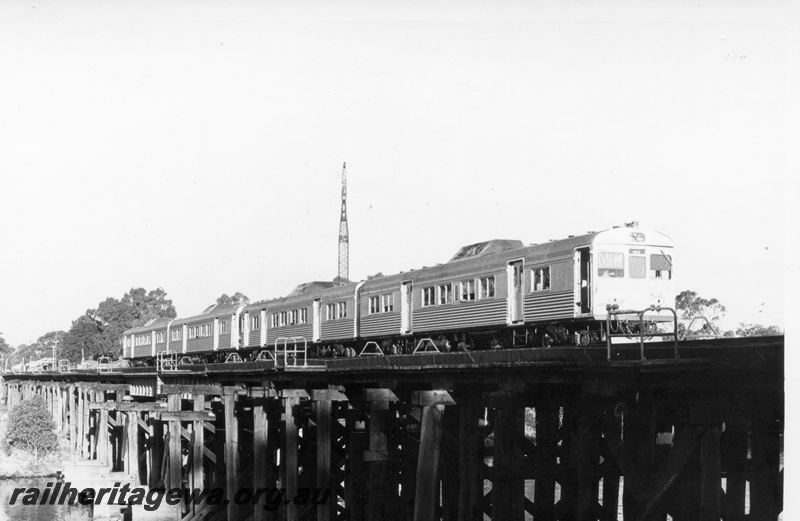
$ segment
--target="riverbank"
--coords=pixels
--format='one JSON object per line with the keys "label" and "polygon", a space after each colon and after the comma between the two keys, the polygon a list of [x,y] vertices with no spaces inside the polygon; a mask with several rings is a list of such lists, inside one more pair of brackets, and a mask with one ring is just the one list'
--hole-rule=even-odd
{"label": "riverbank", "polygon": [[[7,454],[4,449],[0,448],[0,479],[47,477],[55,477],[57,471],[62,465],[62,460],[69,458],[69,450],[67,441],[65,437],[59,437],[59,447],[57,451],[45,457],[35,458],[30,454],[20,450],[12,450],[11,454]],[[0,403],[0,439],[4,441],[9,411],[6,405]]]}

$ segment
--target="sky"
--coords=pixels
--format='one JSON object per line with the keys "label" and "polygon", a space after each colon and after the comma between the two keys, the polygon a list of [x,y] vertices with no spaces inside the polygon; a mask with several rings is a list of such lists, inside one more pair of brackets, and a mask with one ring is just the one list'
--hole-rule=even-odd
{"label": "sky", "polygon": [[722,326],[733,329],[741,322],[786,326],[784,278],[796,268],[787,247],[794,202],[798,96],[796,19],[784,2],[707,1],[566,3],[550,1],[432,2],[302,1],[4,1],[0,3],[0,333],[12,345],[32,342],[49,331],[68,330],[73,320],[108,297],[120,298],[133,287],[164,288],[181,316],[196,315],[223,293],[244,292],[252,301],[286,295],[297,283],[336,277],[342,163],[347,162],[351,280],[445,262],[463,245],[495,238],[537,243],[634,221],[667,234],[676,242],[676,287],[719,299],[729,310]]}

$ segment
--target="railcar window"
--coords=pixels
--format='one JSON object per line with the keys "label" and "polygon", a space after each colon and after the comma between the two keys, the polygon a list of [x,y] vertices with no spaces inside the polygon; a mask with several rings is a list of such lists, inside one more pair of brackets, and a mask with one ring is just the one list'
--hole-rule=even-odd
{"label": "railcar window", "polygon": [[182,330],[180,329],[175,329],[170,332],[171,341],[178,341],[182,340]]}
{"label": "railcar window", "polygon": [[597,252],[598,275],[601,277],[624,277],[624,254],[616,252]]}
{"label": "railcar window", "polygon": [[382,306],[382,312],[392,312],[394,308],[394,302],[393,293],[388,293],[390,294],[385,294],[381,296]]}
{"label": "railcar window", "polygon": [[165,343],[165,333],[162,331],[158,332],[157,333],[157,337],[156,342],[159,343]]}
{"label": "railcar window", "polygon": [[299,315],[300,313],[299,320],[299,324],[303,324],[307,323],[307,310],[308,309],[304,308],[299,310]]}
{"label": "railcar window", "polygon": [[672,267],[672,261],[671,256],[660,253],[658,254],[650,254],[650,270],[652,278],[660,278],[671,279]]}
{"label": "railcar window", "polygon": [[341,302],[337,303],[337,313],[336,318],[346,318],[347,316],[347,303],[345,302]]}
{"label": "railcar window", "polygon": [[260,316],[252,316],[251,319],[251,325],[250,329],[253,330],[259,330],[261,325],[260,320]]}
{"label": "railcar window", "polygon": [[220,321],[219,324],[219,335],[228,333],[228,322],[226,321]]}
{"label": "railcar window", "polygon": [[426,287],[422,289],[422,306],[424,307],[431,306],[435,304],[435,287],[431,286],[430,287]]}
{"label": "railcar window", "polygon": [[279,326],[286,326],[287,324],[287,311],[283,311],[279,313]]}
{"label": "railcar window", "polygon": [[298,310],[292,310],[289,314],[289,325],[293,325],[298,323]]}
{"label": "railcar window", "polygon": [[438,302],[440,305],[445,304],[452,302],[452,288],[450,284],[443,284],[438,286],[437,290],[438,294]]}
{"label": "railcar window", "polygon": [[490,298],[495,298],[495,276],[490,277],[485,277],[480,279],[479,294],[479,299]]}
{"label": "railcar window", "polygon": [[194,326],[192,326],[188,328],[188,339],[194,339],[196,336],[196,331]]}
{"label": "railcar window", "polygon": [[468,280],[460,281],[460,287],[461,291],[460,294],[460,300],[465,301],[475,301],[475,281],[472,279]]}
{"label": "railcar window", "polygon": [[633,255],[629,256],[630,278],[646,278],[646,258],[643,256],[638,256]]}
{"label": "railcar window", "polygon": [[331,303],[326,305],[326,320],[334,320],[336,317],[335,313],[336,309],[334,304]]}
{"label": "railcar window", "polygon": [[369,298],[369,312],[370,314],[374,314],[379,312],[379,298],[378,296],[374,296]]}
{"label": "railcar window", "polygon": [[531,270],[531,291],[536,292],[545,291],[550,289],[550,268],[548,265],[547,267],[535,268]]}

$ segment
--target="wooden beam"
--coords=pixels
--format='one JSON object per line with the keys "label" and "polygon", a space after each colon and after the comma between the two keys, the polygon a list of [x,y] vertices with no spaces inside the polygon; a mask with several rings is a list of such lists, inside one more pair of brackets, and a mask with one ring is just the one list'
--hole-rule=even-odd
{"label": "wooden beam", "polygon": [[400,401],[391,389],[379,388],[376,389],[370,388],[367,389],[363,389],[362,398],[365,401],[370,402],[374,401],[391,402],[395,402]]}
{"label": "wooden beam", "polygon": [[441,419],[444,408],[443,404],[422,407],[422,418],[420,448],[416,477],[417,484],[414,511],[414,521],[433,521],[437,519],[436,510],[438,503],[439,477],[439,463],[441,436],[442,432]]}
{"label": "wooden beam", "polygon": [[232,386],[223,386],[223,395],[227,395],[246,394],[247,392],[243,385],[234,385]]}
{"label": "wooden beam", "polygon": [[91,383],[87,384],[87,388],[95,391],[99,391],[106,392],[104,391],[123,392],[130,392],[130,384],[121,384],[99,383]]}
{"label": "wooden beam", "polygon": [[[214,414],[206,411],[163,411],[165,412],[153,413],[162,421],[194,422],[205,421],[214,421],[216,418]],[[178,396],[180,399],[180,395],[169,395],[172,396]],[[180,431],[178,431],[178,435],[180,435]]]}
{"label": "wooden beam", "polygon": [[161,421],[156,421],[151,412],[148,416],[148,431],[150,435],[149,439],[150,445],[149,456],[148,483],[150,488],[164,487],[164,482],[163,475],[165,470],[163,467],[165,450],[164,443],[164,425]]}
{"label": "wooden beam", "polygon": [[311,397],[306,390],[302,389],[281,389],[280,392],[280,397],[288,399],[308,399]]}
{"label": "wooden beam", "polygon": [[441,473],[441,500],[442,518],[455,521],[458,517],[459,508],[460,482],[460,467],[468,463],[459,461],[459,445],[460,409],[455,406],[444,407],[442,423],[441,465],[443,469]]}
{"label": "wooden beam", "polygon": [[[257,401],[253,407],[253,455],[254,459],[253,478],[253,484],[254,490],[274,486],[274,483],[270,484],[268,479],[269,473],[267,468],[268,460],[269,439],[268,434],[269,420],[265,408],[265,403],[267,399],[262,396],[262,399]],[[254,510],[253,521],[267,521],[268,517],[268,513],[264,508],[264,500],[259,500],[259,504],[254,505]]]}
{"label": "wooden beam", "polygon": [[745,422],[726,422],[726,429],[721,438],[721,458],[725,468],[726,482],[726,490],[725,497],[731,511],[743,517],[745,511],[746,487],[745,469],[748,465],[748,434]]}
{"label": "wooden beam", "polygon": [[[192,457],[191,472],[191,488],[196,489],[205,489],[204,471],[205,433],[204,425],[205,421],[193,421],[192,428],[191,453]],[[193,398],[193,412],[210,414],[213,421],[216,417],[211,413],[205,410],[205,394],[195,394]],[[190,507],[195,514],[205,505],[194,502]]]}
{"label": "wooden beam", "polygon": [[483,480],[480,474],[482,463],[481,453],[482,449],[482,441],[477,432],[477,425],[482,412],[482,407],[473,403],[461,404],[455,409],[459,411],[459,496],[458,521],[483,521],[483,513],[480,504],[483,494]]}
{"label": "wooden beam", "polygon": [[117,402],[93,402],[89,404],[89,410],[91,411],[104,410],[108,411],[117,409]]}
{"label": "wooden beam", "polygon": [[200,385],[178,384],[166,384],[161,387],[161,392],[166,395],[175,394],[207,395],[218,396],[223,395],[223,386],[219,385]]}
{"label": "wooden beam", "polygon": [[135,485],[140,485],[139,456],[139,414],[136,410],[125,413],[126,419],[124,430],[124,436],[127,441],[127,454],[125,472],[133,478],[132,480]]}
{"label": "wooden beam", "polygon": [[[238,477],[239,467],[239,443],[238,420],[235,414],[236,399],[239,389],[234,389],[226,386],[223,397],[225,420],[225,464],[226,486],[226,494],[228,498],[232,498],[239,488],[239,481]],[[231,500],[227,507],[227,519],[231,520],[239,519],[237,504]]]}
{"label": "wooden beam", "polygon": [[97,460],[106,465],[112,464],[109,460],[109,412],[106,408],[99,411],[99,421],[96,428],[95,441],[97,448]]}
{"label": "wooden beam", "polygon": [[[284,452],[285,457],[281,458],[281,467],[282,483],[285,488],[285,497],[290,498],[294,497],[297,493],[298,481],[298,430],[294,416],[300,400],[299,395],[291,392],[287,394],[286,391],[282,391],[284,398],[284,437],[285,441]],[[284,519],[287,521],[299,521],[297,506],[291,502],[288,504],[284,504]]]}
{"label": "wooden beam", "polygon": [[444,390],[435,390],[431,391],[416,391],[412,393],[412,405],[422,406],[437,405],[452,405],[456,403],[448,391]]}
{"label": "wooden beam", "polygon": [[86,407],[86,403],[85,390],[80,386],[77,387],[78,405],[78,431],[76,439],[76,453],[78,458],[81,459],[85,458],[87,451],[85,442],[88,435],[88,424],[89,426],[88,410]]}
{"label": "wooden beam", "polygon": [[[523,461],[522,441],[524,434],[524,408],[518,405],[506,404],[506,406],[495,410],[494,421],[494,464],[502,467]],[[500,519],[512,521],[523,521],[525,516],[524,505],[524,480],[501,481],[497,480],[492,482],[492,519]]]}
{"label": "wooden beam", "polygon": [[614,434],[615,429],[606,422],[606,441],[625,478],[626,486],[629,487],[635,502],[637,517],[646,517],[675,481],[695,448],[705,428],[695,425],[685,425],[676,433],[673,446],[661,466],[651,475],[643,468],[637,467],[632,461],[624,447],[616,441],[620,439],[618,433]]}
{"label": "wooden beam", "polygon": [[555,515],[555,471],[557,460],[557,451],[559,424],[559,406],[549,403],[540,405],[535,408],[536,436],[536,449],[534,453],[534,463],[536,469],[544,473],[544,477],[536,480],[534,494],[535,499],[534,506],[534,519],[553,519]]}
{"label": "wooden beam", "polygon": [[337,389],[313,389],[311,392],[311,399],[316,402],[323,401],[348,401],[348,398],[345,393]]}
{"label": "wooden beam", "polygon": [[247,395],[252,398],[279,398],[279,392],[275,388],[271,387],[263,387],[248,387],[247,391]]}
{"label": "wooden beam", "polygon": [[[388,422],[387,413],[389,401],[370,401],[369,406],[369,424],[370,442],[369,451],[364,452],[364,461],[369,462],[369,479],[366,515],[367,519],[384,519],[389,516],[386,507],[386,498],[388,491],[386,461],[388,457],[388,449],[386,431]],[[372,396],[384,396],[381,392]]]}
{"label": "wooden beam", "polygon": [[160,413],[162,421],[168,421],[169,437],[169,464],[168,481],[165,485],[167,489],[181,487],[182,470],[181,429],[180,422],[182,418],[183,412],[181,412],[181,398],[180,394],[169,394],[167,399],[169,412]]}
{"label": "wooden beam", "polygon": [[721,513],[720,497],[721,486],[720,441],[720,425],[711,425],[702,436],[700,446],[701,468],[701,513],[700,520],[705,521],[719,521]]}
{"label": "wooden beam", "polygon": [[167,411],[167,404],[163,402],[124,402],[117,405],[117,410],[125,412],[128,411],[137,411],[142,412],[146,411],[150,412],[157,411]]}
{"label": "wooden beam", "polygon": [[[314,409],[316,426],[317,448],[316,468],[317,474],[317,486],[320,490],[333,489],[334,485],[331,470],[331,448],[332,444],[331,437],[332,431],[331,426],[332,400],[319,398],[321,394],[312,393],[317,401],[314,402]],[[335,510],[331,508],[331,501],[323,501],[317,507],[317,521],[332,521]],[[332,397],[332,393],[326,393],[328,398]],[[343,395],[340,391],[328,390]]]}

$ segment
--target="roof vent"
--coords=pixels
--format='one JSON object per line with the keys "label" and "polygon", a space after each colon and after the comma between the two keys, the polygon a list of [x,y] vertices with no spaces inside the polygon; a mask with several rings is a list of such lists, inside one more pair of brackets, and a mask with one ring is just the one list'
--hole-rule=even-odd
{"label": "roof vent", "polygon": [[311,282],[303,283],[296,286],[292,292],[287,296],[293,296],[298,295],[314,290],[325,289],[330,288],[335,286],[334,282],[324,281],[313,281]]}
{"label": "roof vent", "polygon": [[486,241],[464,246],[451,258],[451,262],[456,260],[492,254],[523,247],[523,243],[518,240],[500,240],[496,239],[494,240]]}

